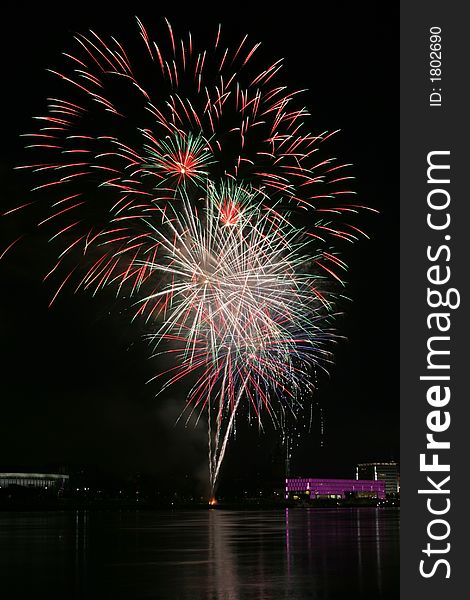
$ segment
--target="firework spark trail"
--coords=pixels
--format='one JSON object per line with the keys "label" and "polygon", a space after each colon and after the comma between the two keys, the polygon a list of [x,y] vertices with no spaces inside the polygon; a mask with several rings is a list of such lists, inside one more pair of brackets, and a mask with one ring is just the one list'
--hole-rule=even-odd
{"label": "firework spark trail", "polygon": [[[51,278],[64,271],[53,299],[68,284],[96,293],[112,285],[118,296],[136,299],[136,316],[145,317],[154,354],[169,353],[176,364],[159,376],[167,378],[161,390],[183,379],[193,382],[186,401],[191,410],[207,411],[211,487],[214,491],[225,451],[243,398],[260,422],[263,410],[277,424],[313,391],[312,373],[332,359],[328,347],[336,338],[330,321],[336,310],[332,284],[343,287],[342,274],[347,267],[336,251],[339,243],[356,241],[364,233],[349,220],[365,208],[353,202],[348,165],[323,155],[323,145],[337,132],[311,132],[308,111],[299,102],[301,91],[290,91],[281,79],[282,59],[258,67],[259,44],[245,36],[238,45],[226,47],[219,25],[212,47],[200,48],[190,34],[179,39],[168,22],[166,35],[154,42],[141,21],[137,20],[143,54],[135,60],[114,37],[106,40],[93,32],[75,35],[76,50],[64,54],[65,66],[51,71],[64,87],[66,96],[49,98],[46,114],[37,118],[38,130],[25,136],[41,159],[23,168],[32,172],[38,181],[34,193],[46,195],[51,209],[37,225],[51,229],[50,242],[59,245],[59,258],[46,277]],[[26,210],[32,201],[18,208]]]}
{"label": "firework spark trail", "polygon": [[[243,394],[243,389],[241,386],[229,418],[229,421],[226,428],[220,450],[214,462],[214,467],[211,473],[211,479],[210,481],[212,498],[215,496],[216,486],[217,485],[219,472],[224,458],[229,437],[232,432],[235,416],[237,413],[239,404]],[[217,440],[217,449],[219,444],[219,443],[220,431]]]}

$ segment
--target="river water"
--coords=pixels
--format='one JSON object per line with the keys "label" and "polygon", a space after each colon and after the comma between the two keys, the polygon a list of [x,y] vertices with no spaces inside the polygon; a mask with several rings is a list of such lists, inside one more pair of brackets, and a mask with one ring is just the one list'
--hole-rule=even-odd
{"label": "river water", "polygon": [[124,511],[8,512],[0,513],[0,587],[2,599],[13,600],[25,598],[125,600],[333,600],[344,598],[355,600],[396,600],[399,596],[399,511],[395,509],[371,508],[349,509],[290,509],[258,511],[201,510],[197,511]]}

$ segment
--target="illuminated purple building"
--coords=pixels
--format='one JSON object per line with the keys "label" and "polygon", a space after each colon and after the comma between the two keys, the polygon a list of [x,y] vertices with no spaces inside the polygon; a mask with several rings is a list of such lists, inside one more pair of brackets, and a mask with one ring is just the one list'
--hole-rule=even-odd
{"label": "illuminated purple building", "polygon": [[380,499],[385,499],[385,482],[381,480],[334,479],[291,478],[286,479],[285,497],[308,494],[312,498],[324,497],[322,498],[344,498],[349,495],[355,495],[361,497],[376,497]]}

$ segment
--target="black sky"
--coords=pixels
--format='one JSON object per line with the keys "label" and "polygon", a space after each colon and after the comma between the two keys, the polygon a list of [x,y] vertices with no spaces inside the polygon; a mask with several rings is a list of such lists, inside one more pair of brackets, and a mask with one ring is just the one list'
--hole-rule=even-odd
{"label": "black sky", "polygon": [[[19,5],[2,10],[2,141],[1,150],[2,210],[28,200],[28,185],[12,167],[26,161],[19,135],[31,129],[31,117],[42,112],[56,80],[45,70],[57,61],[58,54],[71,48],[73,32],[91,29],[122,38],[136,40],[135,14],[152,30],[166,15],[175,29],[212,38],[220,21],[227,35],[238,41],[246,33],[262,43],[265,60],[285,57],[284,78],[292,88],[309,88],[303,99],[313,115],[312,123],[319,131],[341,129],[333,148],[342,161],[354,163],[355,188],[361,203],[380,210],[380,216],[364,217],[362,224],[372,238],[360,242],[348,252],[351,303],[341,327],[348,340],[339,346],[330,381],[322,380],[311,433],[302,432],[292,459],[292,472],[313,475],[349,476],[357,461],[398,458],[398,89],[398,9],[386,14],[377,12],[376,3],[309,2],[306,9],[277,12],[271,2],[265,10],[259,2],[255,12],[248,2],[213,13],[209,5],[195,4],[184,10],[170,4],[133,2],[131,8],[97,9],[91,5],[63,3],[60,10],[45,4],[33,9]],[[168,478],[170,472],[196,474],[205,469],[204,430],[173,426],[182,400],[171,396],[154,398],[157,387],[144,384],[154,374],[155,364],[149,362],[139,326],[131,326],[118,307],[109,315],[109,298],[64,294],[51,310],[47,308],[54,289],[40,281],[52,259],[41,238],[35,233],[26,213],[0,220],[1,248],[7,246],[18,230],[30,233],[0,263],[1,406],[0,467],[44,465],[89,465],[123,473],[141,471]],[[225,480],[232,476],[251,479],[269,471],[277,436],[245,432],[242,426],[227,459]],[[320,406],[323,414],[324,434],[319,433]]]}

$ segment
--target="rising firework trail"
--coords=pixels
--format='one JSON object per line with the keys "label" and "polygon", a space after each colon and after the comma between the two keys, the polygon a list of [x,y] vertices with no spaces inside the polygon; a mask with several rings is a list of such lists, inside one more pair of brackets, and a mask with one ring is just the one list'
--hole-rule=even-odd
{"label": "rising firework trail", "polygon": [[66,284],[95,293],[111,285],[119,296],[132,298],[138,316],[145,317],[154,353],[168,353],[174,362],[161,389],[184,378],[189,384],[187,410],[207,415],[211,492],[215,489],[225,451],[242,404],[261,422],[262,412],[268,413],[275,424],[283,428],[286,416],[313,393],[313,372],[331,361],[328,346],[335,338],[330,321],[335,312],[334,284],[342,290],[345,264],[339,256],[337,245],[355,241],[363,232],[351,221],[363,207],[354,202],[347,165],[324,155],[324,145],[336,132],[311,132],[308,110],[300,104],[301,91],[290,91],[281,79],[282,60],[258,64],[259,45],[245,37],[233,47],[225,45],[220,25],[208,47],[200,47],[189,33],[178,39],[168,21],[166,34],[154,41],[138,19],[141,55],[134,59],[116,38],[106,40],[94,32],[75,35],[76,49],[63,55],[64,65],[50,71],[59,78],[65,91],[48,99],[47,114],[36,118],[40,128],[25,136],[39,160],[21,168],[33,172],[37,180],[36,193],[47,197],[49,209],[37,225],[50,228],[50,241],[58,246],[58,258],[47,277],[59,277],[55,298]]}

